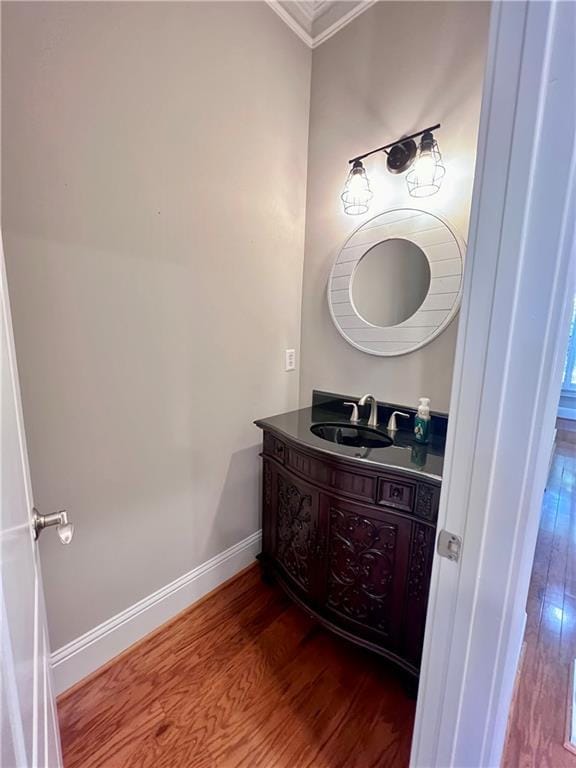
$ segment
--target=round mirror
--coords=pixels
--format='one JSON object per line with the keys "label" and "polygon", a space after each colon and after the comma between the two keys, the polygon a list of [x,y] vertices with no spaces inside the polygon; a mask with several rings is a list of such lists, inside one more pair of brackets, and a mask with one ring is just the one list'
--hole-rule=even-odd
{"label": "round mirror", "polygon": [[388,356],[407,354],[429,343],[445,329],[458,311],[462,286],[462,268],[465,245],[450,223],[437,213],[411,208],[399,208],[385,211],[366,221],[347,238],[336,258],[327,287],[330,314],[338,331],[346,341],[359,350],[373,355]]}
{"label": "round mirror", "polygon": [[423,250],[413,242],[400,238],[394,238],[377,243],[364,254],[358,263],[352,277],[351,293],[354,306],[360,316],[366,321],[374,326],[387,327],[399,324],[411,317],[422,305],[429,291],[431,274],[428,260]]}

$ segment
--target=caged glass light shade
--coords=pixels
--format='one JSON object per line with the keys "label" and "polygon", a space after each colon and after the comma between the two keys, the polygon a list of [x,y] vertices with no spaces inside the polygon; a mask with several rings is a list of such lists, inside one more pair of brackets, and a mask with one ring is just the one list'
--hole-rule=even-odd
{"label": "caged glass light shade", "polygon": [[406,177],[409,194],[413,197],[426,197],[435,194],[440,188],[445,172],[445,168],[442,162],[442,157],[432,133],[425,133],[422,138],[417,157],[413,167]]}
{"label": "caged glass light shade", "polygon": [[355,160],[348,176],[341,198],[343,202],[345,212],[350,215],[360,215],[367,212],[369,208],[369,203],[373,196],[365,170],[361,161]]}

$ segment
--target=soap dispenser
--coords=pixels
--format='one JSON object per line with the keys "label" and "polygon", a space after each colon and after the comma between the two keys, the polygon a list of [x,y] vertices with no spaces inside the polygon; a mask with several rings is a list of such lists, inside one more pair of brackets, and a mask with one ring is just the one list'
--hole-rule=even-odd
{"label": "soap dispenser", "polygon": [[414,430],[415,440],[419,443],[425,444],[428,443],[430,430],[430,399],[425,397],[420,398],[417,413],[414,422]]}

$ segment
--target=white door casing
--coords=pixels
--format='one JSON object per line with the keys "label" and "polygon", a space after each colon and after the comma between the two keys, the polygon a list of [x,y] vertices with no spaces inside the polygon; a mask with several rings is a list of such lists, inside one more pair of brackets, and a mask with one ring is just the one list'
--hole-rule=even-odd
{"label": "white door casing", "polygon": [[436,557],[433,570],[411,763],[420,768],[495,768],[500,764],[512,691],[524,631],[526,598],[553,435],[574,286],[574,236],[576,201],[576,158],[575,147],[576,75],[574,43],[576,4],[568,2],[502,2],[493,4],[467,257],[455,363],[445,469],[438,525],[464,537],[460,563]]}
{"label": "white door casing", "polygon": [[33,503],[16,361],[3,251],[0,238],[1,365],[0,452],[0,685],[0,765],[4,768],[59,768],[62,764],[55,703],[52,690],[48,639],[38,550],[32,534],[32,513]]}

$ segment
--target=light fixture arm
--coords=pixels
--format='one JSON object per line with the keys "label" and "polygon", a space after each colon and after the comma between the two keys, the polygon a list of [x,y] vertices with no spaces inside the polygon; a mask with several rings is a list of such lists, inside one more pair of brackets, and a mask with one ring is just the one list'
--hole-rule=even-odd
{"label": "light fixture arm", "polygon": [[351,164],[362,160],[376,153],[384,151],[384,152],[394,146],[413,139],[428,133],[435,131],[441,127],[440,123],[422,130],[389,143],[381,147],[372,150],[364,154],[355,157],[348,161]]}

